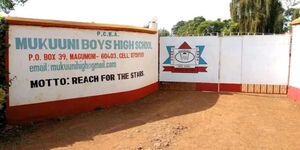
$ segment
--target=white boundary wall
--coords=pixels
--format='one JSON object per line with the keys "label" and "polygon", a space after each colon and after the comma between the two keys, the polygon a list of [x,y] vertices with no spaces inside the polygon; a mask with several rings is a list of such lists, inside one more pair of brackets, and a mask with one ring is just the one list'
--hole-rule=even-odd
{"label": "white boundary wall", "polygon": [[[160,39],[160,81],[187,82],[223,83],[236,84],[261,84],[284,85],[288,84],[289,51],[290,45],[290,35],[259,35],[239,36],[217,37],[165,37]],[[164,64],[162,64],[168,57],[166,46],[173,46],[177,47],[184,42],[191,43],[192,47],[198,44],[205,46],[202,56],[207,63],[207,72],[195,73],[180,73],[164,72],[163,70]]]}
{"label": "white boundary wall", "polygon": [[292,47],[291,54],[291,61],[290,78],[290,86],[297,88],[300,88],[300,54],[300,25],[294,25],[293,28]]}
{"label": "white boundary wall", "polygon": [[242,37],[240,36],[232,36],[228,37],[222,37],[221,55],[220,62],[221,60],[220,66],[221,64],[220,75],[220,81],[221,83],[240,84],[242,79],[241,73],[242,63],[242,48],[243,44]]}
{"label": "white boundary wall", "polygon": [[242,52],[243,50],[242,63],[242,84],[262,84],[283,85],[287,85],[288,83],[289,59],[290,35],[267,35],[263,36],[243,36],[243,47]]}

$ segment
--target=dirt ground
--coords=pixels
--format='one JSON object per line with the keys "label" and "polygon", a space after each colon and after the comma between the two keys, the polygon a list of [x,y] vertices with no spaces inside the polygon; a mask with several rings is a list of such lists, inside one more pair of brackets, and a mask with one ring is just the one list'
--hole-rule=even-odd
{"label": "dirt ground", "polygon": [[78,115],[70,116],[56,120],[45,121],[34,124],[34,128],[27,131],[23,131],[21,136],[13,139],[13,141],[1,143],[0,149],[18,149],[39,150],[43,149],[76,150],[86,149],[97,150],[153,150],[157,149],[178,150],[196,150],[200,149],[209,150],[241,150],[254,149],[269,150],[300,150],[300,104],[292,101],[281,95],[262,95],[227,93],[216,93],[189,91],[159,91],[143,99],[132,103],[103,110],[98,110],[88,113]]}

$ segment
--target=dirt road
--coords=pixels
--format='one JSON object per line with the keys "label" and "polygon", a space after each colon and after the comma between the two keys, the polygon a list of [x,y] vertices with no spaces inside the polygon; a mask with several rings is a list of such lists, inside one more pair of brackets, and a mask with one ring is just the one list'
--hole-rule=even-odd
{"label": "dirt road", "polygon": [[34,129],[24,132],[22,136],[14,139],[14,141],[6,143],[1,143],[0,149],[26,149],[30,150],[51,149],[58,149],[69,150],[73,149],[110,150],[152,150],[157,149],[180,150],[190,150],[194,149],[215,150],[232,149],[236,150],[243,149],[259,149],[264,150],[268,149],[277,150],[300,150],[300,104],[287,99],[286,96],[270,95],[234,94],[226,93],[221,94],[215,93],[171,91],[160,91],[141,100],[125,105],[78,115],[71,116],[58,120],[45,121],[34,125]]}

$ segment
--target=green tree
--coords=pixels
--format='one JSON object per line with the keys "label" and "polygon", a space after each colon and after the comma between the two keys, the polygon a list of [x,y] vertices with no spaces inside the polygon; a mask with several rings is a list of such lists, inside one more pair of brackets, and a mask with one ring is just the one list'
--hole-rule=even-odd
{"label": "green tree", "polygon": [[225,35],[230,35],[231,33],[235,33],[239,32],[239,24],[229,19],[230,20],[226,20],[222,21],[224,22],[224,27],[223,27],[221,32]]}
{"label": "green tree", "polygon": [[0,89],[0,111],[3,107],[2,103],[3,105],[5,102],[6,93],[5,92],[1,87]]}
{"label": "green tree", "polygon": [[206,21],[206,19],[204,17],[200,16],[201,17],[196,17],[193,19],[186,22],[183,26],[179,27],[175,35],[184,36],[195,35],[200,34],[196,32],[198,27],[201,23]]}
{"label": "green tree", "polygon": [[29,0],[0,0],[0,11],[6,13],[6,14],[10,13],[11,10],[14,10],[14,7],[17,5],[22,5]]}
{"label": "green tree", "polygon": [[286,10],[284,14],[285,18],[284,17],[285,21],[284,26],[284,30],[287,31],[291,29],[291,27],[290,23],[294,20],[300,17],[300,12],[299,14],[300,9],[290,8]]}
{"label": "green tree", "polygon": [[201,34],[207,35],[209,34],[213,34],[220,33],[222,30],[225,24],[219,20],[215,21],[205,21],[200,24],[197,28],[196,30],[196,34],[200,35]]}
{"label": "green tree", "polygon": [[283,30],[284,20],[284,15],[283,17],[284,10],[280,1],[278,0],[232,0],[231,4],[230,2],[230,7],[231,17],[233,21],[238,23],[239,25],[239,32],[244,32],[265,33],[281,33],[285,30]]}
{"label": "green tree", "polygon": [[164,29],[159,29],[158,32],[160,37],[166,36],[170,36],[170,32],[167,30],[163,28]]}
{"label": "green tree", "polygon": [[177,32],[180,27],[184,26],[186,22],[184,21],[179,21],[179,22],[175,24],[171,30],[172,34],[177,35]]}
{"label": "green tree", "polygon": [[208,35],[212,34],[216,35],[218,33],[225,32],[229,34],[231,32],[237,32],[238,26],[239,25],[231,20],[227,20],[221,21],[221,19],[215,20],[216,21],[206,20],[204,17],[200,16],[201,17],[196,17],[186,22],[181,21],[177,23],[177,24],[173,26],[172,31],[173,34],[179,36],[183,36],[202,35]]}
{"label": "green tree", "polygon": [[290,26],[291,21],[292,21],[298,18],[299,16],[300,18],[299,11],[300,9],[292,8],[295,6],[299,4],[300,2],[300,0],[281,0],[281,1],[283,4],[285,8],[284,17],[285,17],[284,20],[285,21],[284,26],[284,30],[287,31],[291,29],[291,24]]}
{"label": "green tree", "polygon": [[8,26],[5,20],[5,18],[1,17],[0,18],[0,125],[1,127],[4,123],[5,117],[5,98],[6,96],[5,89],[6,91],[9,85],[9,81],[8,83],[5,76],[9,74],[8,73],[6,69],[5,58],[6,48],[7,50],[8,46],[5,42],[5,36],[7,32],[8,28]]}
{"label": "green tree", "polygon": [[292,18],[291,21],[292,21],[300,17],[300,9],[293,9],[292,17],[290,18]]}
{"label": "green tree", "polygon": [[5,18],[0,17],[0,88],[7,88],[8,86],[8,84],[6,78],[5,78],[8,72],[7,71],[5,67],[6,66],[5,62],[6,50],[8,47],[8,46],[5,42],[5,38],[7,30],[8,30],[8,26],[6,22]]}

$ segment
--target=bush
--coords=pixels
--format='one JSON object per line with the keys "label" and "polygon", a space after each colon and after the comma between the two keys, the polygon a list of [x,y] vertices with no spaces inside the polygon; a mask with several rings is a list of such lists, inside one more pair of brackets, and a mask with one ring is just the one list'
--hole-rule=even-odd
{"label": "bush", "polygon": [[2,110],[3,106],[3,105],[5,101],[6,94],[4,90],[0,88],[0,110]]}
{"label": "bush", "polygon": [[6,121],[6,117],[5,112],[6,114],[5,105],[5,99],[6,95],[5,91],[1,88],[0,89],[0,129],[5,125]]}
{"label": "bush", "polygon": [[9,87],[9,83],[5,78],[8,73],[5,67],[5,56],[6,50],[8,47],[8,46],[5,42],[5,38],[7,30],[8,30],[8,26],[6,21],[5,18],[4,18],[0,16],[0,88],[5,89],[7,89]]}
{"label": "bush", "polygon": [[0,16],[0,128],[4,126],[6,122],[6,118],[5,114],[6,110],[5,103],[5,99],[6,95],[5,90],[8,89],[9,85],[9,83],[6,78],[8,72],[5,67],[5,62],[6,50],[8,47],[8,46],[5,42],[5,38],[8,28],[7,22],[6,22],[5,18],[4,18]]}

